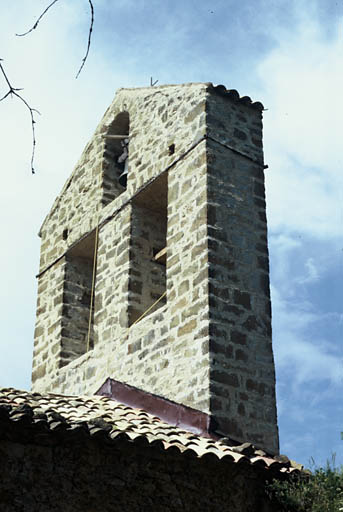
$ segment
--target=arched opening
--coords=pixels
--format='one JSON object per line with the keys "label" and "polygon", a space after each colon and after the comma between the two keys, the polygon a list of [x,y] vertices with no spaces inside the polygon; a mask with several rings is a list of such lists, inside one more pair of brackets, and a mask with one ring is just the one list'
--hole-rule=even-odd
{"label": "arched opening", "polygon": [[126,190],[129,158],[129,113],[125,111],[118,114],[110,126],[105,136],[105,147],[103,165],[103,190],[102,203],[106,205],[115,199]]}

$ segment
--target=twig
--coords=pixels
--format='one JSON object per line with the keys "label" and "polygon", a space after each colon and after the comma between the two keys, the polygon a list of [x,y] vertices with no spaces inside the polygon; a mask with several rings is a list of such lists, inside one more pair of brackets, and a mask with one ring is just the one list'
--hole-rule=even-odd
{"label": "twig", "polygon": [[35,131],[35,124],[34,113],[41,114],[38,110],[31,107],[27,102],[18,92],[19,91],[24,90],[19,88],[14,88],[11,84],[9,80],[1,63],[2,59],[0,59],[0,68],[1,72],[4,77],[7,84],[9,88],[8,92],[1,98],[0,97],[0,102],[4,100],[10,96],[15,96],[21,100],[29,111],[30,112],[32,132],[32,142],[31,165],[31,170],[32,174],[35,174],[34,166],[35,148],[36,144]]}
{"label": "twig", "polygon": [[93,28],[94,20],[94,8],[92,2],[92,0],[88,0],[90,7],[91,14],[91,18],[89,30],[87,48],[86,53],[83,59],[79,70],[76,76],[76,80],[77,79],[80,73],[83,68],[86,61],[88,57],[91,41],[91,37]]}
{"label": "twig", "polygon": [[[11,96],[15,96],[21,100],[29,111],[31,119],[32,137],[31,171],[33,175],[35,173],[34,166],[35,148],[36,144],[35,129],[35,122],[34,113],[40,114],[40,112],[30,106],[27,101],[17,92],[23,90],[18,88],[14,88],[11,84],[1,63],[2,59],[0,59],[0,70],[7,84],[9,89],[5,95],[0,100],[0,102]],[[88,0],[90,8],[90,22],[87,47],[86,52],[76,76],[77,79],[82,70],[88,57],[91,43],[91,38],[94,22],[94,9],[92,0]],[[60,0],[53,0],[40,15],[32,27],[27,31],[16,35],[20,37],[27,35],[37,28],[41,20],[53,5],[54,5]]]}
{"label": "twig", "polygon": [[20,34],[17,34],[15,35],[21,37],[26,35],[36,29],[40,21],[47,12],[53,5],[59,1],[60,0],[54,0],[41,14],[36,21],[32,28],[25,32]]}
{"label": "twig", "polygon": [[150,77],[150,86],[155,86],[158,82],[158,80],[153,81],[153,79],[154,78]]}
{"label": "twig", "polygon": [[[90,23],[88,35],[88,39],[86,53],[82,60],[81,65],[76,75],[77,79],[83,68],[88,57],[91,41],[91,37],[93,29],[94,21],[94,8],[92,0],[88,0],[90,8]],[[20,34],[15,34],[20,37],[27,35],[36,29],[41,20],[51,7],[60,0],[53,0],[41,14],[37,19],[33,26],[29,30],[25,32]]]}

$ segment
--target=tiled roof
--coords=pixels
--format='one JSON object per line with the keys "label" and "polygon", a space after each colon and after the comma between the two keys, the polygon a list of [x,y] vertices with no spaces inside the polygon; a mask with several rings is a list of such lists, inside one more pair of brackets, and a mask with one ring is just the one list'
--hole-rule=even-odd
{"label": "tiled roof", "polygon": [[235,103],[239,103],[248,106],[253,107],[251,108],[261,111],[265,109],[262,103],[258,101],[254,102],[252,100],[249,96],[240,96],[239,92],[235,89],[227,89],[224,85],[220,84],[216,86],[209,82],[209,89],[217,93],[226,97]]}
{"label": "tiled roof", "polygon": [[44,444],[56,438],[80,437],[85,436],[102,440],[108,443],[118,440],[142,444],[158,446],[163,450],[177,450],[186,456],[216,458],[238,464],[247,464],[286,473],[298,470],[302,468],[283,456],[271,458],[248,443],[237,446],[227,446],[225,439],[217,441],[207,437],[202,437],[167,423],[141,409],[130,407],[107,397],[91,396],[69,396],[53,394],[42,394],[6,388],[0,390],[0,438],[10,438],[19,433],[25,443],[29,441]]}

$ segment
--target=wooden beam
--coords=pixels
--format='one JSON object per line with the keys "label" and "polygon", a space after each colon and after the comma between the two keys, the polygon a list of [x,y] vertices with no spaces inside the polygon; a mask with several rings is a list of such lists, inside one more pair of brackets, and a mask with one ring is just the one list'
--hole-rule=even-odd
{"label": "wooden beam", "polygon": [[129,139],[129,135],[109,135],[103,134],[102,136],[103,138],[112,139],[127,139],[125,138]]}
{"label": "wooden beam", "polygon": [[155,261],[158,261],[159,263],[166,264],[167,247],[165,247],[157,253],[154,257]]}

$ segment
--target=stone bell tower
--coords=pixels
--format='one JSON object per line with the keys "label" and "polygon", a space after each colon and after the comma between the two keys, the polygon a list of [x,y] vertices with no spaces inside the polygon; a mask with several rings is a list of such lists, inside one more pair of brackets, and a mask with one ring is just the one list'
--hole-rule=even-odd
{"label": "stone bell tower", "polygon": [[208,414],[215,420],[217,432],[239,441],[250,441],[272,453],[278,453],[274,366],[271,337],[271,315],[262,140],[262,104],[240,96],[236,91],[206,83],[177,85],[119,90],[44,222],[40,232],[42,240],[32,380],[33,390],[73,394],[94,394],[108,377]]}

